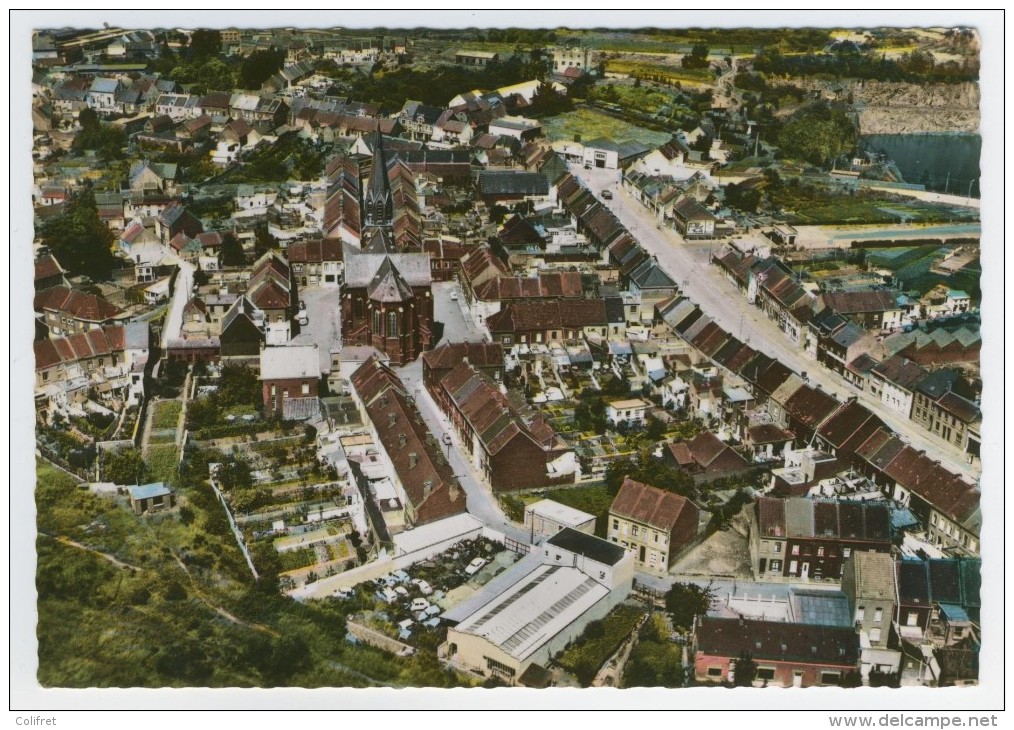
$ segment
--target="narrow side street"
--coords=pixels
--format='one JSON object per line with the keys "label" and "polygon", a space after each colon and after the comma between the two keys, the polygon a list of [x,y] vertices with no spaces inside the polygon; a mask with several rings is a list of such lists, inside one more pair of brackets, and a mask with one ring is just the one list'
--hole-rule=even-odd
{"label": "narrow side street", "polygon": [[451,434],[451,444],[444,447],[448,460],[466,495],[468,512],[489,527],[502,531],[508,536],[520,542],[528,543],[530,537],[527,531],[510,522],[502,510],[490,487],[482,483],[472,466],[455,433],[422,384],[422,360],[418,360],[396,371],[412,396],[431,433],[444,444],[444,434]]}

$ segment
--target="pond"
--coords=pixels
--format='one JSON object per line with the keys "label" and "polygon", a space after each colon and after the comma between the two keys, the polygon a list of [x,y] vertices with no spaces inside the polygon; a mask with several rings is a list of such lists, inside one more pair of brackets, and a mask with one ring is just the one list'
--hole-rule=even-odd
{"label": "pond", "polygon": [[861,143],[869,150],[885,154],[887,158],[894,161],[907,183],[922,184],[929,190],[979,197],[980,160],[982,141],[978,134],[880,134],[861,136]]}

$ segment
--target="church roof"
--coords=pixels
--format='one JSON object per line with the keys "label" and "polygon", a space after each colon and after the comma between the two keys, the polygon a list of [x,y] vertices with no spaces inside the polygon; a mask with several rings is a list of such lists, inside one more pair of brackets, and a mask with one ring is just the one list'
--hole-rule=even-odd
{"label": "church roof", "polygon": [[[389,222],[392,215],[390,208],[392,198],[386,160],[383,148],[383,138],[379,131],[375,135],[373,150],[373,164],[364,199],[367,216],[374,212],[372,223],[377,224]],[[379,204],[383,204],[383,221],[377,221],[375,209]]]}
{"label": "church roof", "polygon": [[389,257],[385,257],[382,263],[373,277],[368,287],[368,294],[371,300],[379,302],[401,302],[409,300],[414,296],[412,290]]}
{"label": "church roof", "polygon": [[390,229],[382,226],[368,228],[364,233],[361,243],[361,247],[363,252],[379,254],[391,253],[396,251],[397,247]]}

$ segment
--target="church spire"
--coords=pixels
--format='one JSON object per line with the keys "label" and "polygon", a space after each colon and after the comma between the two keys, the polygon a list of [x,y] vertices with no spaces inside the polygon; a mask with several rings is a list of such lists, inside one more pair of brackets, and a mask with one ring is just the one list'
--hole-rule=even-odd
{"label": "church spire", "polygon": [[364,198],[365,222],[367,226],[391,226],[393,221],[393,202],[387,170],[387,165],[383,149],[381,132],[377,130],[374,141],[372,168]]}

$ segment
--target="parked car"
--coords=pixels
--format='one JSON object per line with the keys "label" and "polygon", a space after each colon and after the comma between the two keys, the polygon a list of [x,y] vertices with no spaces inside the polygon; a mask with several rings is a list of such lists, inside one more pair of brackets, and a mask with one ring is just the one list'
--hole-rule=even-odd
{"label": "parked car", "polygon": [[482,558],[474,558],[465,569],[465,573],[468,575],[473,575],[477,573],[486,564],[486,560]]}
{"label": "parked car", "polygon": [[609,200],[613,199],[613,194],[611,190],[606,189],[601,191],[601,195],[603,199]]}
{"label": "parked car", "polygon": [[390,604],[394,603],[398,597],[396,593],[389,588],[385,588],[382,590],[377,591],[376,595],[378,599],[387,603]]}
{"label": "parked car", "polygon": [[428,582],[422,579],[415,579],[411,582],[418,587],[420,591],[423,595],[430,595],[433,593],[433,589],[428,583]]}
{"label": "parked car", "polygon": [[450,300],[453,301],[458,301],[458,295],[457,291],[452,291],[450,295]]}
{"label": "parked car", "polygon": [[412,601],[410,606],[410,610],[414,613],[420,612],[424,611],[430,607],[430,602],[424,598],[417,598]]}

